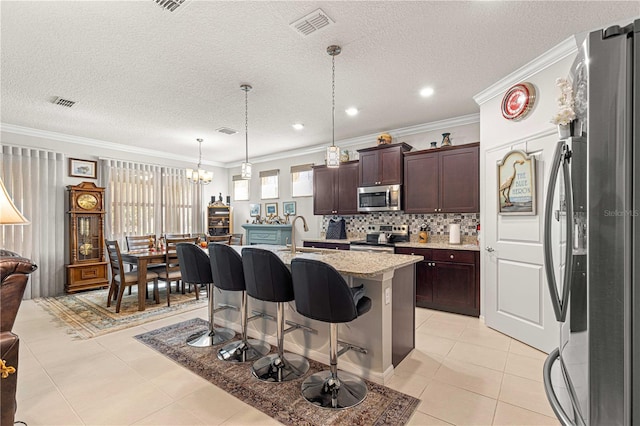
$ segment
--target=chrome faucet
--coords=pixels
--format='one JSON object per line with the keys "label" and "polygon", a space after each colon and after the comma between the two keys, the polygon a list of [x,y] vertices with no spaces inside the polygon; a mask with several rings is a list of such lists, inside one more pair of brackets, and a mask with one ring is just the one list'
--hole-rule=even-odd
{"label": "chrome faucet", "polygon": [[292,226],[291,231],[291,253],[295,255],[296,251],[295,228],[295,224],[297,220],[298,219],[302,219],[305,233],[309,231],[306,220],[303,216],[295,216],[295,217],[291,223]]}

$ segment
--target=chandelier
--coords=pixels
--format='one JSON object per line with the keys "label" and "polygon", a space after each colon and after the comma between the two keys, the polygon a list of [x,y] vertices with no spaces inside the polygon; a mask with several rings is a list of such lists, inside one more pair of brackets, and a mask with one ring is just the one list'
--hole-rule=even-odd
{"label": "chandelier", "polygon": [[201,169],[202,154],[201,149],[203,139],[199,138],[197,140],[199,144],[199,161],[197,165],[197,170],[189,168],[186,169],[186,176],[188,180],[194,183],[206,185],[212,182],[213,174],[214,173]]}
{"label": "chandelier", "polygon": [[251,172],[252,164],[248,162],[248,92],[252,89],[252,85],[244,84],[240,86],[245,93],[245,161],[241,165],[241,179],[251,179]]}
{"label": "chandelier", "polygon": [[340,161],[340,150],[335,144],[335,56],[341,53],[341,47],[336,45],[332,45],[327,48],[327,52],[332,58],[332,145],[327,148],[326,157],[326,163],[328,168],[335,168],[339,167]]}

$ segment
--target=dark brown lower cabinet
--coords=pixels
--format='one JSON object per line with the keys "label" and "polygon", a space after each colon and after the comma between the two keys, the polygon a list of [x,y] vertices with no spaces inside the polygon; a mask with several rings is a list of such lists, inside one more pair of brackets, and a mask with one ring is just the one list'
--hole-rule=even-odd
{"label": "dark brown lower cabinet", "polygon": [[480,283],[479,252],[474,251],[439,249],[426,249],[406,247],[397,247],[395,253],[421,255],[425,259],[416,265],[416,306],[479,317],[480,309]]}

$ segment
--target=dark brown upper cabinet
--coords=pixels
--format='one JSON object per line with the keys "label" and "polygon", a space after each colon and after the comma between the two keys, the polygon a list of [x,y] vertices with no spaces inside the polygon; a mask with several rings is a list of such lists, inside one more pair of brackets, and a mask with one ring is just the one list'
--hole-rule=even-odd
{"label": "dark brown upper cabinet", "polygon": [[404,213],[474,213],[479,212],[479,143],[458,146],[423,150],[404,154]]}
{"label": "dark brown upper cabinet", "polygon": [[358,161],[352,161],[341,163],[338,168],[329,168],[326,166],[313,166],[313,201],[314,215],[324,215],[339,214],[346,215],[357,214]]}
{"label": "dark brown upper cabinet", "polygon": [[388,185],[402,184],[403,180],[403,153],[412,150],[411,146],[405,143],[398,143],[396,144],[382,145],[370,148],[362,149],[358,150],[359,156],[359,186],[365,186]]}

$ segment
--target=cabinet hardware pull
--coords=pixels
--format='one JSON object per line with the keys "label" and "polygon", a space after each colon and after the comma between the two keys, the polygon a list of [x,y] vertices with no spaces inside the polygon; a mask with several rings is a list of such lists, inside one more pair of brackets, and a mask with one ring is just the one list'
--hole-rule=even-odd
{"label": "cabinet hardware pull", "polygon": [[454,254],[450,255],[450,259],[454,259],[454,255],[452,255]]}

